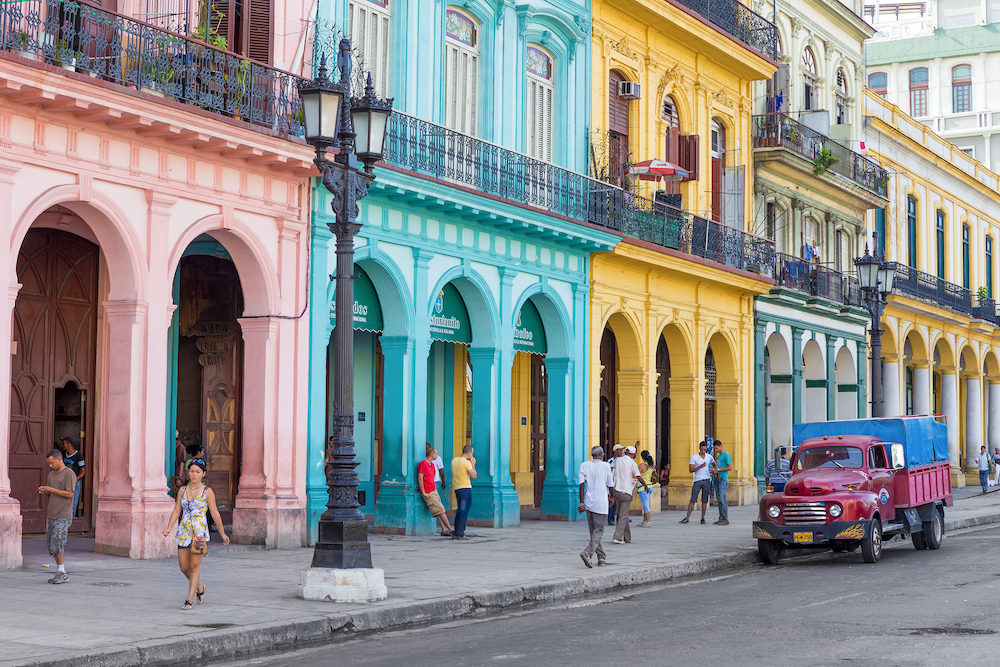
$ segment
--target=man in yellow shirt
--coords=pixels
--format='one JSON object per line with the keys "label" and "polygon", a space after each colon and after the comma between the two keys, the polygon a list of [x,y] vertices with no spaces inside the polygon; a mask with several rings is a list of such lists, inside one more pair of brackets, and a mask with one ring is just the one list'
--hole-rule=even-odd
{"label": "man in yellow shirt", "polygon": [[452,487],[456,496],[457,507],[452,535],[453,539],[465,540],[469,539],[465,534],[466,524],[471,507],[472,495],[472,486],[471,481],[477,477],[475,466],[476,461],[473,455],[473,446],[465,445],[461,456],[454,458],[451,463],[452,473]]}

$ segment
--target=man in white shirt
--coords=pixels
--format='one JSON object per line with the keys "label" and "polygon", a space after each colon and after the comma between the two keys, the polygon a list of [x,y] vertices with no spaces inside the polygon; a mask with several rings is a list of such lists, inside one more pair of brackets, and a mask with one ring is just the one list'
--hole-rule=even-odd
{"label": "man in white shirt", "polygon": [[981,447],[980,455],[974,460],[978,466],[981,487],[983,494],[987,493],[989,470],[991,460],[987,452],[986,446]]}
{"label": "man in white shirt", "polygon": [[[439,455],[434,459],[433,463],[435,470],[434,480],[436,487],[440,489],[443,492],[446,488],[446,484],[444,476],[444,470],[443,457]],[[432,448],[431,443],[426,443],[425,455],[429,455]]]}
{"label": "man in white shirt", "polygon": [[604,566],[606,562],[605,553],[601,545],[601,541],[609,508],[609,499],[614,483],[611,467],[604,460],[604,450],[599,446],[594,446],[591,451],[592,459],[581,464],[579,475],[579,485],[580,501],[578,512],[586,511],[590,536],[590,541],[587,547],[580,555],[587,567],[593,567],[591,559],[596,553],[599,566]]}
{"label": "man in white shirt", "polygon": [[706,524],[705,517],[708,505],[708,501],[711,490],[711,466],[714,460],[711,454],[707,454],[707,442],[702,440],[699,444],[699,452],[691,457],[689,461],[689,472],[694,474],[693,488],[686,517],[679,522],[683,524],[688,523],[692,512],[696,504],[699,493],[701,493],[701,523]]}
{"label": "man in white shirt", "polygon": [[636,447],[630,446],[624,449],[625,455],[616,459],[614,470],[614,486],[613,493],[617,510],[616,526],[613,543],[616,544],[631,543],[631,537],[629,519],[629,514],[633,491],[638,480],[648,489],[634,460],[636,453]]}
{"label": "man in white shirt", "polygon": [[[613,473],[615,467],[615,463],[617,459],[623,456],[624,447],[620,444],[614,444],[611,454],[607,461]],[[608,525],[615,525],[616,505],[613,498],[612,500],[607,521]]]}

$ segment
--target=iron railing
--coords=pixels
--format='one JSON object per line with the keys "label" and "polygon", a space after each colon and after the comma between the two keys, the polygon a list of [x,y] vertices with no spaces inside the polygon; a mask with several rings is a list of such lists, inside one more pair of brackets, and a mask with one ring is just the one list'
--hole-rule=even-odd
{"label": "iron railing", "polygon": [[70,0],[21,0],[0,3],[0,48],[16,52],[25,57],[174,100],[218,114],[238,118],[280,133],[299,136],[302,130],[302,108],[298,93],[299,78],[292,74],[113,12]]}
{"label": "iron railing", "polygon": [[986,320],[1000,327],[1000,312],[998,312],[996,300],[982,295],[976,295],[975,300],[975,304],[972,309],[972,316],[975,318]]}
{"label": "iron railing", "polygon": [[861,296],[860,289],[856,276],[842,273],[824,266],[815,264],[804,259],[777,252],[775,279],[776,285],[787,287],[814,296],[851,306],[861,306]]}
{"label": "iron railing", "polygon": [[894,290],[908,295],[917,297],[974,317],[975,299],[973,293],[969,290],[929,274],[922,272],[900,263],[893,263],[895,269]]}
{"label": "iron railing", "polygon": [[831,172],[839,174],[870,191],[883,197],[887,197],[888,189],[888,172],[875,162],[853,151],[845,146],[793,119],[786,113],[773,113],[754,116],[754,148],[784,147],[815,163],[825,150],[829,151],[829,157],[838,160],[826,168]]}
{"label": "iron railing", "polygon": [[393,165],[472,188],[479,192],[540,208],[577,221],[586,222],[648,242],[765,276],[773,275],[774,247],[770,241],[637,195],[612,185],[406,114],[394,112],[389,120],[384,161]]}
{"label": "iron railing", "polygon": [[739,39],[773,61],[777,61],[779,53],[778,42],[778,33],[776,25],[737,0],[678,0],[681,4],[700,14],[721,30]]}

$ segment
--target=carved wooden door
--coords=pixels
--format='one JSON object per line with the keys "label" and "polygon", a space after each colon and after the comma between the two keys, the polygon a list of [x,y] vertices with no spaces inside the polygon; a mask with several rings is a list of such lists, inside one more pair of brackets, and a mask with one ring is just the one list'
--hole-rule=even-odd
{"label": "carved wooden door", "polygon": [[[12,379],[9,452],[12,495],[20,502],[24,533],[45,532],[45,506],[37,488],[46,482],[48,470],[46,455],[55,445],[55,393],[65,389],[79,391],[81,400],[93,387],[99,254],[99,247],[70,233],[51,230],[32,230],[26,234],[17,259],[18,281],[21,285],[13,313]],[[78,415],[78,429],[68,431],[70,419],[60,414],[64,435],[79,435],[85,459],[90,461],[91,472],[84,480],[82,516],[73,523],[72,530],[89,529],[91,512],[88,489],[93,478],[93,450],[85,424],[89,421],[84,413],[94,401],[79,400],[84,410]]]}

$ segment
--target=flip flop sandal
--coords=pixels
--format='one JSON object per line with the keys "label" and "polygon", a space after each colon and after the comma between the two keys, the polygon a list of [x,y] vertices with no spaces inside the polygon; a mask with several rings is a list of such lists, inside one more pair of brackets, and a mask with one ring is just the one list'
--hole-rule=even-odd
{"label": "flip flop sandal", "polygon": [[182,610],[190,610],[194,607],[191,600],[185,600],[185,601],[182,607]]}
{"label": "flip flop sandal", "polygon": [[197,601],[199,605],[204,604],[204,597],[207,590],[207,585],[202,584],[202,589],[200,592],[196,592]]}

